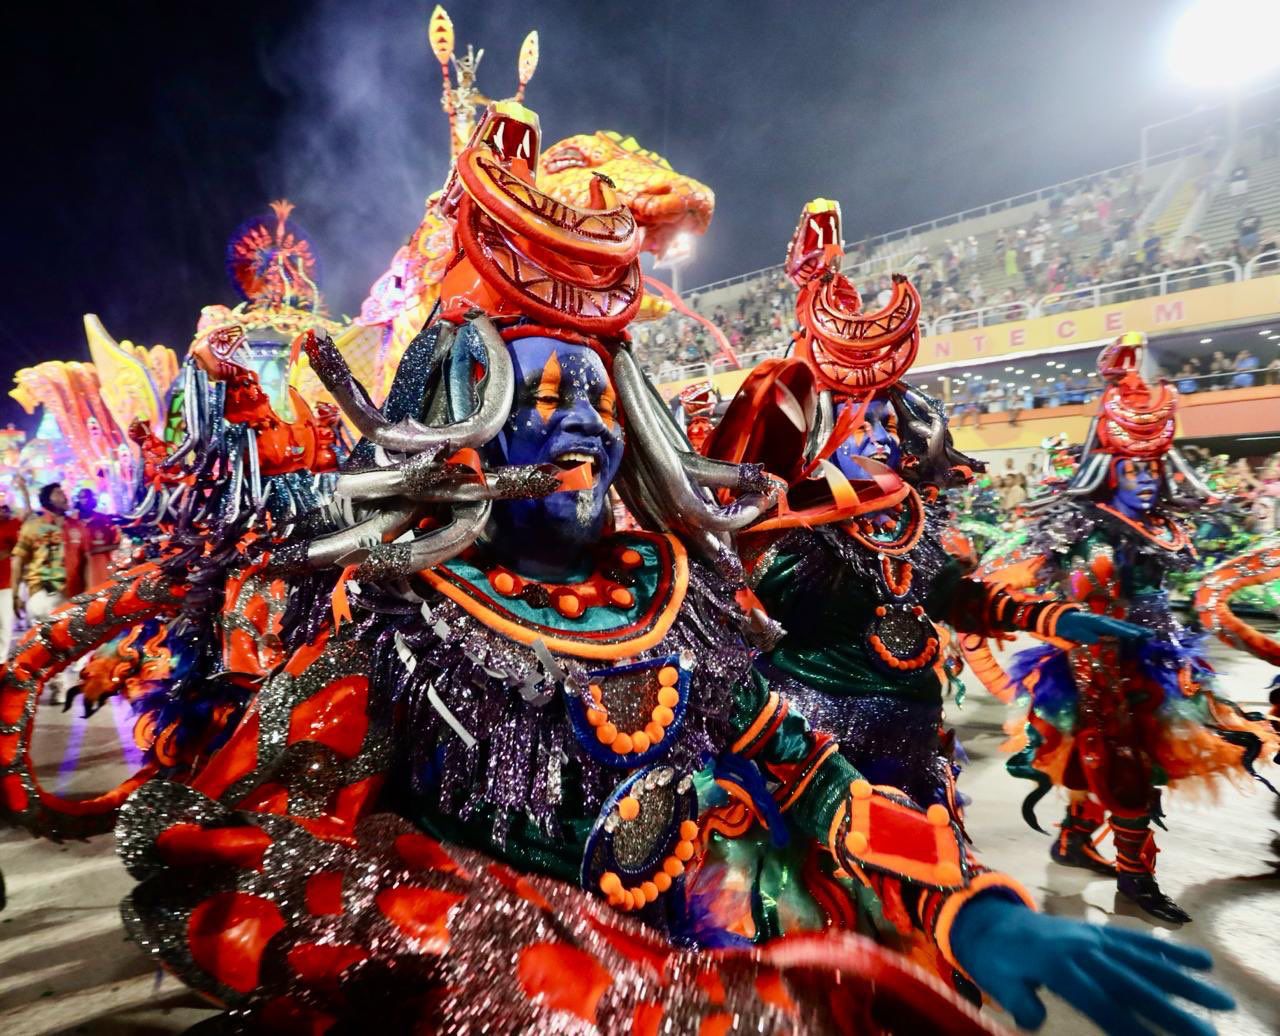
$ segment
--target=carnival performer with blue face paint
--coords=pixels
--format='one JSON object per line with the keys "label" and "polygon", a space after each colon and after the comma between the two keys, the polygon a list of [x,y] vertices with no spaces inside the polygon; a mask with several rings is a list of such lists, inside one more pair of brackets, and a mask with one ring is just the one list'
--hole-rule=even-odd
{"label": "carnival performer with blue face paint", "polygon": [[[920,1025],[978,1033],[986,1023],[863,939],[823,935],[788,944],[784,955],[694,956],[698,944],[745,942],[715,929],[686,886],[701,860],[704,805],[741,793],[786,833],[830,848],[844,868],[875,868],[874,884],[910,901],[922,936],[944,943],[963,905],[981,894],[1028,915],[1017,883],[981,868],[946,819],[867,784],[754,673],[750,615],[739,605],[740,569],[726,535],[764,512],[777,489],[757,468],[712,463],[692,453],[629,352],[624,330],[642,301],[636,225],[600,178],[591,210],[573,211],[536,190],[537,117],[515,103],[490,108],[444,191],[459,244],[436,317],[407,351],[385,407],[375,408],[330,341],[309,333],[299,345],[365,438],[337,482],[345,519],[275,548],[263,563],[295,584],[284,635],[291,657],[263,684],[245,721],[189,785],[149,782],[124,808],[118,831],[123,854],[141,883],[124,910],[130,930],[187,981],[274,1028],[320,1030],[376,1009],[414,1029],[607,1032],[697,1031],[734,1015],[757,1031],[855,1031],[842,997],[894,998]],[[609,489],[617,487],[643,531],[612,533]],[[872,992],[866,954],[881,962]]]}
{"label": "carnival performer with blue face paint", "polygon": [[602,361],[590,348],[552,338],[524,338],[513,354],[515,397],[511,418],[487,450],[494,462],[510,464],[553,464],[567,471],[587,465],[590,484],[581,490],[561,492],[540,498],[510,500],[494,510],[488,542],[524,571],[548,578],[569,574],[580,561],[583,549],[599,541],[604,533],[609,490],[618,473],[624,448],[616,395]]}
{"label": "carnival performer with blue face paint", "polygon": [[[1008,675],[988,666],[991,690],[1005,698],[1025,694],[1030,701],[1025,748],[1009,763],[1010,772],[1038,783],[1022,813],[1036,829],[1034,805],[1053,785],[1067,789],[1070,804],[1050,853],[1055,861],[1115,876],[1119,892],[1157,918],[1178,924],[1191,918],[1160,889],[1155,877],[1156,847],[1151,825],[1161,819],[1160,788],[1200,779],[1252,774],[1255,760],[1270,761],[1278,744],[1275,732],[1262,716],[1248,715],[1213,691],[1212,674],[1197,637],[1182,628],[1171,613],[1164,585],[1166,573],[1189,569],[1197,559],[1185,519],[1210,501],[1209,493],[1173,445],[1177,393],[1171,385],[1148,385],[1137,369],[1145,337],[1134,332],[1118,339],[1098,360],[1107,386],[1075,475],[1063,491],[1030,509],[1027,535],[1000,556],[983,562],[986,577],[1060,593],[1090,612],[1138,623],[1154,633],[1146,643],[1108,641],[1090,646],[1051,645],[1019,653]],[[1098,831],[1105,822],[1113,833],[1116,856],[1114,865],[1097,851]]]}
{"label": "carnival performer with blue face paint", "polygon": [[948,626],[967,633],[1036,629],[1086,641],[1101,635],[1144,636],[1144,630],[1052,602],[1018,602],[1000,588],[971,579],[952,547],[951,515],[945,490],[970,481],[975,462],[954,450],[940,406],[902,381],[917,354],[919,298],[907,280],[898,277],[890,303],[879,313],[862,313],[856,290],[841,273],[840,214],[837,203],[819,198],[806,206],[788,251],[787,271],[798,288],[796,358],[760,366],[731,405],[708,446],[712,457],[760,462],[791,485],[781,512],[756,523],[738,538],[755,593],[787,633],[760,662],[760,669],[796,702],[813,724],[838,736],[844,756],[870,780],[902,787],[920,803],[941,803],[959,820],[952,735],[944,728],[944,695],[957,657],[946,652]]}

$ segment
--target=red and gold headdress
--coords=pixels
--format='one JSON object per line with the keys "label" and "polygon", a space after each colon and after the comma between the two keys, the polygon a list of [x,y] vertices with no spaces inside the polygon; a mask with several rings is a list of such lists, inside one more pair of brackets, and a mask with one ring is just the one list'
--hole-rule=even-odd
{"label": "red and gold headdress", "polygon": [[817,198],[806,205],[788,250],[785,266],[788,275],[800,290],[795,310],[800,330],[796,339],[796,355],[812,369],[820,387],[845,396],[865,396],[897,383],[914,361],[919,345],[918,323],[921,307],[919,295],[906,278],[895,274],[890,302],[877,313],[862,314],[858,289],[839,271],[844,255],[841,239],[841,218],[838,202]]}
{"label": "red and gold headdress", "polygon": [[1167,499],[1181,507],[1194,507],[1217,499],[1174,445],[1178,391],[1163,381],[1152,386],[1140,374],[1141,352],[1148,340],[1140,331],[1123,334],[1103,350],[1098,359],[1098,372],[1107,383],[1077,467],[1066,490],[1072,496],[1090,496],[1107,485],[1114,485],[1117,462],[1128,460],[1159,461]]}
{"label": "red and gold headdress", "polygon": [[1153,386],[1144,380],[1138,369],[1140,351],[1146,345],[1146,337],[1140,332],[1129,332],[1102,351],[1098,361],[1099,372],[1109,384],[1102,394],[1096,430],[1096,449],[1117,457],[1151,459],[1162,457],[1173,446],[1177,390],[1163,381]]}
{"label": "red and gold headdress", "polygon": [[452,320],[477,307],[494,318],[522,316],[592,336],[618,336],[636,315],[644,295],[638,256],[643,241],[630,208],[619,201],[608,178],[599,175],[591,184],[591,208],[577,209],[540,192],[535,182],[540,136],[537,114],[514,101],[500,101],[488,106],[445,189],[444,212],[455,217],[458,253],[441,286],[442,315]]}

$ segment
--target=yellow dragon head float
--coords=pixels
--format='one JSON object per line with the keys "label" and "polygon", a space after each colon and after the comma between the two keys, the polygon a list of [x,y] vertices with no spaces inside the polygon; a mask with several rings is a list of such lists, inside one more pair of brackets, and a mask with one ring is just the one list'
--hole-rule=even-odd
{"label": "yellow dragon head float", "polygon": [[[714,210],[714,193],[707,185],[675,171],[667,159],[612,130],[567,137],[544,150],[536,166],[539,190],[575,208],[589,208],[591,182],[599,174],[612,181],[618,199],[632,211],[643,234],[643,249],[660,256],[680,234],[703,234],[709,226]],[[406,245],[397,251],[388,269],[372,286],[355,324],[383,331],[379,376],[372,380],[385,392],[400,356],[427,319],[439,296],[439,287],[454,253],[453,224],[441,211],[442,191],[429,196],[423,218]]]}
{"label": "yellow dragon head float", "polygon": [[644,250],[661,256],[679,234],[702,235],[708,228],[714,211],[715,197],[710,187],[686,175],[676,172],[666,158],[640,146],[633,136],[623,137],[615,131],[598,131],[591,134],[579,134],[559,141],[544,152],[538,167],[538,183],[541,189],[559,200],[576,207],[588,207],[590,184],[595,175],[608,176],[620,200],[631,209],[644,235]]}

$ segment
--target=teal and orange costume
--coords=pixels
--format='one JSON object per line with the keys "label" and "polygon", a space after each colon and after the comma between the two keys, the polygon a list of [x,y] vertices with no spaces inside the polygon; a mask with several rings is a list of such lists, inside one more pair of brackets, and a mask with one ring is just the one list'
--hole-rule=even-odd
{"label": "teal and orange costume", "polygon": [[880,313],[862,314],[856,290],[840,271],[840,211],[836,203],[819,198],[806,206],[788,251],[787,269],[798,287],[796,359],[764,363],[746,382],[707,445],[709,455],[725,460],[760,463],[790,486],[778,510],[738,535],[754,593],[787,634],[757,663],[760,670],[819,727],[835,734],[848,761],[872,781],[901,787],[922,804],[940,803],[959,821],[953,735],[943,727],[944,694],[950,682],[948,643],[956,630],[961,636],[1036,629],[1051,633],[1076,606],[1018,599],[999,587],[969,578],[972,560],[956,556],[947,490],[970,483],[976,463],[953,449],[941,406],[901,381],[918,351],[919,296],[905,279],[896,279],[894,297]]}
{"label": "teal and orange costume", "polygon": [[[1026,536],[1004,556],[984,560],[983,574],[1016,588],[1050,590],[1097,614],[1137,623],[1151,633],[1146,641],[1073,645],[1053,643],[1018,654],[1007,676],[995,665],[984,671],[993,692],[1007,699],[1024,694],[1030,699],[1025,748],[1010,762],[1010,772],[1038,783],[1022,810],[1035,828],[1034,804],[1054,785],[1067,789],[1071,801],[1050,853],[1058,862],[1115,876],[1120,892],[1160,919],[1183,923],[1191,918],[1161,891],[1155,877],[1156,849],[1152,825],[1161,819],[1160,789],[1197,779],[1254,776],[1254,762],[1269,760],[1278,745],[1274,730],[1262,717],[1245,713],[1217,693],[1198,636],[1182,628],[1170,610],[1165,584],[1167,573],[1194,567],[1197,555],[1183,514],[1203,507],[1208,493],[1172,444],[1177,393],[1170,385],[1149,385],[1137,370],[1143,335],[1124,335],[1102,354],[1098,365],[1107,385],[1077,469],[1065,490],[1031,511]],[[1108,823],[1117,848],[1114,866],[1097,851],[1098,831]]]}

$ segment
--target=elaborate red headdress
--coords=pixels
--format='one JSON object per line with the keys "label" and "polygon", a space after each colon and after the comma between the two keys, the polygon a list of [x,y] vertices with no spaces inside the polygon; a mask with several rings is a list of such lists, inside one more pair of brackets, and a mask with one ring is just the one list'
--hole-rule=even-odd
{"label": "elaborate red headdress", "polygon": [[861,314],[861,299],[853,283],[839,271],[843,257],[840,210],[837,202],[817,198],[806,205],[788,250],[785,269],[799,290],[795,313],[800,328],[796,341],[796,354],[814,373],[820,387],[845,396],[864,396],[895,384],[913,363],[919,346],[920,297],[912,285],[902,276],[894,275],[892,295],[887,305],[877,313]]}
{"label": "elaborate red headdress", "polygon": [[1102,352],[1098,361],[1099,372],[1109,384],[1102,394],[1096,432],[1096,450],[1118,457],[1148,459],[1161,457],[1173,447],[1177,390],[1163,381],[1153,386],[1143,379],[1138,368],[1140,352],[1146,344],[1146,336],[1139,332],[1131,332],[1120,337]]}
{"label": "elaborate red headdress", "polygon": [[1193,508],[1218,500],[1174,445],[1177,390],[1162,381],[1152,386],[1141,375],[1138,362],[1147,338],[1140,332],[1130,332],[1119,337],[1099,354],[1098,369],[1107,384],[1100,401],[1099,410],[1066,491],[1071,496],[1091,496],[1103,487],[1116,485],[1118,463],[1129,460],[1159,461],[1167,499],[1176,507]]}
{"label": "elaborate red headdress", "polygon": [[445,187],[444,213],[455,216],[458,256],[441,285],[442,313],[454,320],[476,307],[495,317],[520,315],[592,336],[617,336],[636,315],[644,295],[638,257],[643,241],[630,208],[618,200],[609,179],[599,175],[592,184],[590,209],[577,209],[540,192],[534,183],[540,136],[537,115],[514,101],[491,103],[477,126],[470,143],[457,158],[456,171]]}

